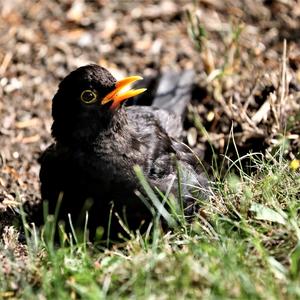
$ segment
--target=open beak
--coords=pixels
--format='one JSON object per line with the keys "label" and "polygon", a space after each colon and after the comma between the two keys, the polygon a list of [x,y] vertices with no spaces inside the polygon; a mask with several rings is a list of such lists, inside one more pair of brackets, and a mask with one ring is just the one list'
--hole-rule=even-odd
{"label": "open beak", "polygon": [[116,88],[102,99],[101,104],[103,105],[109,102],[109,101],[113,101],[111,106],[110,109],[114,110],[119,106],[121,102],[127,99],[140,94],[144,92],[147,88],[135,89],[130,89],[122,93],[121,90],[122,90],[129,85],[139,80],[144,79],[140,76],[130,76],[116,82],[115,87]]}

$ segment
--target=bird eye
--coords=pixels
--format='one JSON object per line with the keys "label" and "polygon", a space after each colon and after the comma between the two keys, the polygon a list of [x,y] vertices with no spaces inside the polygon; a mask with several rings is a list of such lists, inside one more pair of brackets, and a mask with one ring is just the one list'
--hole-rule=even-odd
{"label": "bird eye", "polygon": [[91,90],[84,90],[81,94],[81,99],[83,102],[88,104],[93,103],[97,100],[97,96],[96,93]]}

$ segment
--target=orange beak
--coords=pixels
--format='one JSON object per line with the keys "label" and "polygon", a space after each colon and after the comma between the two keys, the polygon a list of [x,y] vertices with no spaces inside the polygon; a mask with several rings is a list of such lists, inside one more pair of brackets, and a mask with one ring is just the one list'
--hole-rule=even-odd
{"label": "orange beak", "polygon": [[115,87],[116,88],[102,99],[101,104],[103,105],[109,102],[109,101],[113,101],[111,107],[109,109],[114,110],[120,105],[122,101],[140,94],[147,90],[145,89],[147,88],[135,89],[130,89],[122,93],[120,93],[122,89],[123,89],[129,85],[139,80],[144,79],[140,76],[130,76],[116,82]]}

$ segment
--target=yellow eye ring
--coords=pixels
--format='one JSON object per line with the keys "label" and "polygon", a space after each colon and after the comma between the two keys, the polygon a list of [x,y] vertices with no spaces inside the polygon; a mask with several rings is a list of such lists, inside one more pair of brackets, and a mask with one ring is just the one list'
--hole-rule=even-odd
{"label": "yellow eye ring", "polygon": [[94,103],[97,99],[97,95],[94,91],[87,89],[89,90],[84,90],[81,94],[80,98],[82,99],[80,100],[87,104],[89,104]]}

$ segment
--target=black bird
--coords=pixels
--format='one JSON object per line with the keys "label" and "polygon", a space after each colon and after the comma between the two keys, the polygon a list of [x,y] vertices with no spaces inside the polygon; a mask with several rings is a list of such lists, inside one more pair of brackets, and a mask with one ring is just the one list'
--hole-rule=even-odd
{"label": "black bird", "polygon": [[[47,148],[40,158],[41,167],[40,174],[42,200],[48,200],[50,213],[54,213],[58,198],[62,197],[59,218],[66,220],[69,212],[74,223],[84,220],[85,211],[89,211],[89,229],[92,237],[98,225],[105,229],[105,237],[109,234],[114,237],[121,229],[115,216],[110,214],[112,200],[114,204],[113,211],[126,219],[128,226],[132,229],[138,228],[143,221],[149,222],[153,217],[145,204],[136,194],[137,190],[144,193],[134,170],[134,165],[139,165],[150,185],[164,193],[169,190],[178,197],[177,171],[179,168],[181,176],[183,205],[187,216],[191,216],[197,208],[194,191],[198,190],[197,197],[206,198],[207,180],[194,156],[180,140],[182,133],[182,120],[177,114],[152,106],[123,106],[124,100],[142,93],[146,89],[131,89],[122,93],[124,87],[142,78],[138,76],[127,77],[118,81],[103,67],[96,65],[87,65],[74,70],[62,80],[53,99],[52,112],[53,119],[52,132],[55,142]],[[154,105],[166,104],[164,85],[160,85]],[[182,112],[184,108],[182,104],[173,103],[174,110]],[[108,230],[108,222],[111,221],[110,234]]]}

